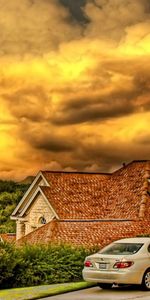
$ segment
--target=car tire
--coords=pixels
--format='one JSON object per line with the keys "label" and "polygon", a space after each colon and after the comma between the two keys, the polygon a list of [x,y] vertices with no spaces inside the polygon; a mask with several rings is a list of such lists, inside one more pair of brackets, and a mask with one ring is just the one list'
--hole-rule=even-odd
{"label": "car tire", "polygon": [[112,284],[108,283],[98,283],[98,286],[103,289],[111,289],[112,288]]}
{"label": "car tire", "polygon": [[145,290],[149,290],[150,292],[150,268],[146,270],[143,276],[142,284],[142,288]]}

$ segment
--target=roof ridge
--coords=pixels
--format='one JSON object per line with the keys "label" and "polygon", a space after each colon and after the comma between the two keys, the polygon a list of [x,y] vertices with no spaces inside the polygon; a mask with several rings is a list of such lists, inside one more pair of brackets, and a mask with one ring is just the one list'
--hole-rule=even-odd
{"label": "roof ridge", "polygon": [[43,172],[47,173],[56,174],[62,174],[60,173],[65,174],[77,174],[92,175],[112,175],[112,173],[106,172],[93,172],[77,171],[61,171],[45,170],[40,170],[40,172],[45,173]]}
{"label": "roof ridge", "polygon": [[125,169],[130,165],[134,164],[135,163],[146,163],[150,162],[150,160],[134,160],[130,161],[130,162],[126,164],[127,163],[123,163],[123,165],[118,169],[113,172],[112,175],[117,173],[118,172],[123,169]]}
{"label": "roof ridge", "polygon": [[118,169],[113,172],[94,172],[78,171],[69,171],[61,170],[57,171],[53,170],[41,170],[39,171],[43,173],[60,174],[72,174],[79,175],[77,174],[90,175],[107,175],[109,176],[114,174],[122,169],[126,168],[130,165],[136,163],[143,163],[143,162],[145,163],[150,162],[150,160],[146,159],[148,160],[133,160],[126,164],[125,164]]}
{"label": "roof ridge", "polygon": [[146,160],[135,160],[131,161],[131,163],[138,162],[140,163],[145,162],[150,162],[150,160],[148,159]]}

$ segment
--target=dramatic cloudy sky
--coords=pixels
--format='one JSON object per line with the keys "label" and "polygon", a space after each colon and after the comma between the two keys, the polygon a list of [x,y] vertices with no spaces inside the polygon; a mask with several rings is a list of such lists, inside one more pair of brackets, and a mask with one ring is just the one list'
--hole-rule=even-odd
{"label": "dramatic cloudy sky", "polygon": [[19,179],[34,174],[40,169],[92,171],[112,171],[123,163],[136,159],[150,159],[150,20],[150,0],[27,0],[0,0],[0,156],[0,178],[6,178]]}

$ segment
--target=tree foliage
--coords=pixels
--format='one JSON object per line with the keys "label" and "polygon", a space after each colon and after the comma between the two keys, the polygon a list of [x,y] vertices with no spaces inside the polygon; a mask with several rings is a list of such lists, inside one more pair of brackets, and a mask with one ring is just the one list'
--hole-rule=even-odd
{"label": "tree foliage", "polygon": [[20,184],[17,183],[12,181],[6,181],[0,180],[0,233],[16,232],[15,231],[15,222],[11,220],[10,221],[10,216],[13,211],[20,200],[27,189],[28,187],[28,185]]}

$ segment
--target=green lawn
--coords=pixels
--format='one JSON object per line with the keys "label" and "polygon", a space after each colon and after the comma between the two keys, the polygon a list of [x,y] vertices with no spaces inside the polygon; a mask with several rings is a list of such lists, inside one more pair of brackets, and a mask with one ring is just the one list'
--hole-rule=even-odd
{"label": "green lawn", "polygon": [[19,300],[36,299],[44,297],[49,296],[55,295],[71,291],[82,289],[93,286],[93,284],[84,282],[78,282],[74,283],[70,283],[60,284],[48,285],[32,287],[24,288],[19,288],[3,290],[0,291],[0,300]]}

